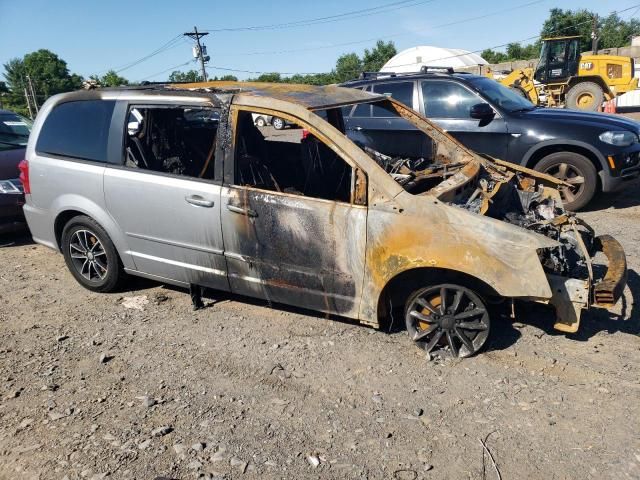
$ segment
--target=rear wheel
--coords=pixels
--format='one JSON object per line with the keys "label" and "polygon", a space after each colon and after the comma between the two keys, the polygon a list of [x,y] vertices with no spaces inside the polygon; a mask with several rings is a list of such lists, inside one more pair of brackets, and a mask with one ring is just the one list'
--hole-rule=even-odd
{"label": "rear wheel", "polygon": [[564,205],[567,210],[574,211],[581,209],[592,199],[596,191],[597,185],[597,172],[592,162],[587,158],[582,155],[572,152],[556,152],[545,157],[535,165],[535,170],[543,172],[551,175],[570,184],[570,186],[560,186],[560,192]]}
{"label": "rear wheel", "polygon": [[490,329],[490,318],[486,305],[476,293],[465,287],[454,284],[441,284],[420,289],[413,293],[406,302],[405,315],[407,331],[411,339],[421,348],[430,353],[437,348],[448,346],[452,357],[468,357],[478,352],[484,345],[488,337]]}
{"label": "rear wheel", "polygon": [[603,102],[604,98],[604,93],[599,85],[593,82],[580,82],[571,87],[566,95],[565,99],[566,108],[575,110],[596,111],[599,109]]}
{"label": "rear wheel", "polygon": [[116,290],[125,275],[120,259],[114,246],[107,233],[99,224],[89,217],[85,216],[78,216],[70,220],[63,229],[61,240],[61,247],[67,266],[74,277],[83,287],[96,292],[110,292]]}
{"label": "rear wheel", "polygon": [[259,116],[255,121],[255,125],[259,127],[263,127],[266,126],[266,122],[264,118],[261,116]]}

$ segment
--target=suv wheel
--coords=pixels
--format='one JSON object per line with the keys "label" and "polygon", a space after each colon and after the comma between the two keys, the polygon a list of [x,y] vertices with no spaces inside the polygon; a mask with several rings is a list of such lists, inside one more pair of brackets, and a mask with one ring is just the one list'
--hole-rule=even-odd
{"label": "suv wheel", "polygon": [[429,354],[435,347],[448,346],[453,357],[468,357],[478,352],[484,345],[488,337],[490,329],[490,317],[486,306],[476,293],[463,286],[452,284],[443,284],[419,289],[408,298],[405,309],[405,318],[407,331],[411,339]]}
{"label": "suv wheel", "polygon": [[598,84],[591,82],[581,82],[571,87],[566,96],[565,104],[568,109],[590,111],[597,111],[603,103],[604,97],[602,89]]}
{"label": "suv wheel", "polygon": [[255,125],[259,127],[263,127],[267,124],[266,123],[265,119],[261,116],[259,116],[255,121]]}
{"label": "suv wheel", "polygon": [[62,233],[61,246],[67,267],[78,282],[87,289],[98,292],[110,292],[115,290],[124,277],[124,271],[115,247],[106,232],[99,224],[89,217],[85,216],[78,216],[70,220],[65,226]]}
{"label": "suv wheel", "polygon": [[272,122],[271,122],[273,127],[277,130],[281,130],[284,129],[285,125],[285,121],[282,119],[278,117],[273,117]]}
{"label": "suv wheel", "polygon": [[567,210],[574,211],[581,209],[592,199],[596,191],[597,185],[597,172],[592,162],[584,156],[573,152],[558,152],[546,156],[535,165],[535,170],[551,175],[570,184],[572,187],[560,186],[560,192],[564,205]]}

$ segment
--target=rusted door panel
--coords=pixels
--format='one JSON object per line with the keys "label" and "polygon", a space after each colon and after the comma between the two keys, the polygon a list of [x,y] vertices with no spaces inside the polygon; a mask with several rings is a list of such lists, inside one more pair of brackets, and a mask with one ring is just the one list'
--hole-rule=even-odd
{"label": "rusted door panel", "polygon": [[366,235],[366,207],[353,206],[349,204],[241,187],[223,187],[221,200],[223,233],[231,290],[236,293],[355,318],[358,312],[364,267]]}

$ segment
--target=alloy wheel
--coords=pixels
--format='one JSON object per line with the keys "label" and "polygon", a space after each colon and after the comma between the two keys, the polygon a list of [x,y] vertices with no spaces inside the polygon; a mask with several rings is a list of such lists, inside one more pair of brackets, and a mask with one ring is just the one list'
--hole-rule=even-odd
{"label": "alloy wheel", "polygon": [[407,330],[412,340],[429,353],[437,347],[448,346],[452,357],[468,357],[480,350],[488,337],[490,326],[490,321],[487,309],[480,298],[469,289],[455,285],[440,285],[420,290],[412,299],[406,311]]}
{"label": "alloy wheel", "polygon": [[86,229],[81,229],[74,232],[71,236],[69,243],[69,253],[74,267],[79,274],[86,279],[93,282],[105,280],[108,270],[108,263],[106,251],[96,234]]}
{"label": "alloy wheel", "polygon": [[572,185],[569,187],[564,185],[560,187],[560,191],[561,197],[564,202],[571,203],[582,194],[585,185],[585,178],[582,172],[575,166],[568,163],[561,163],[550,166],[543,172]]}

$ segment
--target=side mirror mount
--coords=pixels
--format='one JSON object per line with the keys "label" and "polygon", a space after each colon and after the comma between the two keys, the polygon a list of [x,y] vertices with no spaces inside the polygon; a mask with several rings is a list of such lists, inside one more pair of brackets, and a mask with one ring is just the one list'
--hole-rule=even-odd
{"label": "side mirror mount", "polygon": [[470,109],[470,117],[475,119],[484,120],[489,120],[495,116],[495,112],[491,106],[487,103],[478,103],[480,104],[473,105]]}

